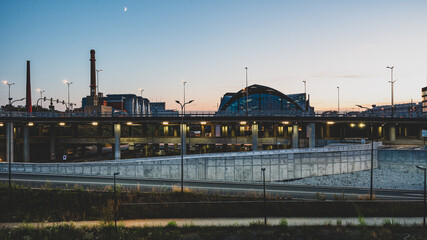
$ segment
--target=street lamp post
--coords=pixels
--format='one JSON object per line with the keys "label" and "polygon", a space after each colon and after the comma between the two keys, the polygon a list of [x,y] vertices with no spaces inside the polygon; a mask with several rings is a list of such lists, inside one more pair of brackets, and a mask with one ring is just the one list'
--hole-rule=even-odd
{"label": "street lamp post", "polygon": [[426,167],[422,166],[415,166],[419,169],[424,171],[424,203],[423,220],[423,229],[425,229],[426,221]]}
{"label": "street lamp post", "polygon": [[306,88],[307,80],[303,80],[304,86],[304,91],[305,105],[304,111],[308,110],[307,109],[307,93]]}
{"label": "street lamp post", "polygon": [[176,100],[175,102],[179,104],[181,107],[181,145],[181,193],[183,193],[183,180],[184,176],[183,171],[183,161],[184,147],[186,147],[187,146],[183,146],[184,138],[184,134],[186,134],[186,131],[183,124],[184,123],[184,119],[185,105],[192,103],[195,100],[191,100],[188,102],[184,102],[184,104],[183,105],[180,101]]}
{"label": "street lamp post", "polygon": [[15,85],[15,83],[9,83],[9,82],[5,80],[4,79],[3,84],[8,85],[8,99],[10,107],[11,107],[11,102],[12,100],[10,92],[12,84],[13,85]]}
{"label": "street lamp post", "polygon": [[[40,93],[40,99],[43,99],[43,94],[45,91],[46,90],[42,90],[38,88],[38,89],[35,90]],[[41,103],[41,107],[43,108],[43,100]],[[38,101],[37,102],[38,104]]]}
{"label": "street lamp post", "polygon": [[391,83],[391,117],[394,117],[394,84],[396,81],[397,80],[393,80],[393,76],[394,66],[387,66],[391,71],[391,80],[388,82]]}
{"label": "street lamp post", "polygon": [[141,115],[143,115],[144,105],[143,93],[144,89],[141,88],[137,89],[141,92],[140,93],[142,100]]}
{"label": "street lamp post", "polygon": [[[371,146],[371,161],[370,178],[370,200],[374,199],[373,198],[373,171],[374,163],[373,165],[374,153],[374,143],[373,128],[373,124],[371,121],[370,126]],[[358,106],[360,108],[366,109],[371,111],[371,115],[373,118],[373,108],[371,109],[364,107],[360,105],[355,105]]]}
{"label": "street lamp post", "polygon": [[96,69],[97,77],[97,91],[99,94],[99,82],[100,84],[99,79],[99,72],[102,72],[104,70],[100,69]]}
{"label": "street lamp post", "polygon": [[339,85],[337,88],[338,105],[338,114],[339,116],[340,108],[340,100],[339,89]]}
{"label": "street lamp post", "polygon": [[263,181],[263,191],[264,207],[264,221],[265,225],[267,225],[266,206],[266,193],[265,176],[265,172],[266,168],[261,168]]}
{"label": "street lamp post", "polygon": [[[185,96],[185,87],[187,82],[185,81],[183,81],[183,102],[186,103]],[[185,103],[184,105],[183,112],[185,112]]]}
{"label": "street lamp post", "polygon": [[117,204],[116,187],[116,176],[120,174],[119,172],[115,172],[114,174],[113,172],[114,180],[114,215],[115,227],[116,232],[117,230]]}
{"label": "street lamp post", "polygon": [[249,113],[248,98],[249,93],[248,84],[248,69],[249,68],[245,67],[246,84],[245,93],[246,91],[246,114],[248,117]]}
{"label": "street lamp post", "polygon": [[64,83],[68,85],[68,101],[67,110],[71,109],[70,108],[70,85],[74,83],[72,82],[67,81],[69,80],[63,80]]}

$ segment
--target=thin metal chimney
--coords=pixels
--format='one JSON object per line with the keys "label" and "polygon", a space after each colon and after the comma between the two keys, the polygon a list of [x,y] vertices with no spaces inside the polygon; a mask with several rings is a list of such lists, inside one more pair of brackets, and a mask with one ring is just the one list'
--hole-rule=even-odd
{"label": "thin metal chimney", "polygon": [[32,108],[31,93],[31,89],[30,72],[30,61],[27,61],[27,74],[26,91],[26,111],[28,112],[32,112]]}
{"label": "thin metal chimney", "polygon": [[94,97],[94,96],[98,95],[96,93],[96,71],[95,60],[96,62],[95,55],[95,50],[92,49],[90,52],[91,57],[90,58],[91,65],[90,80],[90,96]]}

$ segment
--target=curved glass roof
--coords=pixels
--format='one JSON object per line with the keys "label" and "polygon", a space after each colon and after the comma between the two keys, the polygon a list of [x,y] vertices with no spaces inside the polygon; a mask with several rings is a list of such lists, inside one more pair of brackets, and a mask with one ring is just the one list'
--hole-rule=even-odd
{"label": "curved glass roof", "polygon": [[272,88],[265,86],[255,84],[250,86],[246,89],[243,89],[233,94],[227,93],[224,97],[219,108],[219,112],[238,112],[242,110],[253,111],[301,111],[305,110],[301,106],[305,106],[305,94],[291,95],[295,97],[292,98]]}

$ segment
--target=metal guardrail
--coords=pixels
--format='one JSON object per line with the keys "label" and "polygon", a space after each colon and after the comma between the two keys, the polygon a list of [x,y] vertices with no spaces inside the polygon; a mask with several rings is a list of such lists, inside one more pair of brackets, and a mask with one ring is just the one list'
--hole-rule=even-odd
{"label": "metal guardrail", "polygon": [[[375,114],[373,115],[362,112],[355,114],[354,112],[332,113],[325,112],[321,113],[309,112],[288,112],[266,111],[254,112],[246,114],[245,112],[223,112],[201,111],[189,111],[184,114],[184,117],[258,117],[329,117],[334,118],[339,117],[354,118],[358,117],[367,118],[391,118],[391,115],[381,114]],[[169,117],[183,117],[183,114],[179,112],[161,112],[145,114],[129,114],[122,112],[118,113],[106,114],[95,113],[77,112],[18,112],[0,111],[0,118],[59,118],[63,117],[70,118],[106,117],[146,118]],[[427,115],[423,115],[422,113],[413,113],[409,114],[405,113],[395,113],[393,118],[427,118]]]}

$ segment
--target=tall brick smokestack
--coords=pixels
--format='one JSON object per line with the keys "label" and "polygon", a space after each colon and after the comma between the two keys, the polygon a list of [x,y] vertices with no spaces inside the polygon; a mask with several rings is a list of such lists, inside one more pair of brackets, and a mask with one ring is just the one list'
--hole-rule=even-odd
{"label": "tall brick smokestack", "polygon": [[30,61],[27,61],[27,74],[26,91],[26,108],[27,112],[32,112],[32,108],[31,93],[31,89],[30,72]]}
{"label": "tall brick smokestack", "polygon": [[91,64],[90,81],[91,81],[90,86],[90,96],[92,96],[92,97],[97,95],[96,92],[96,71],[95,60],[96,62],[95,55],[95,50],[92,49],[90,52],[91,57],[90,60]]}

